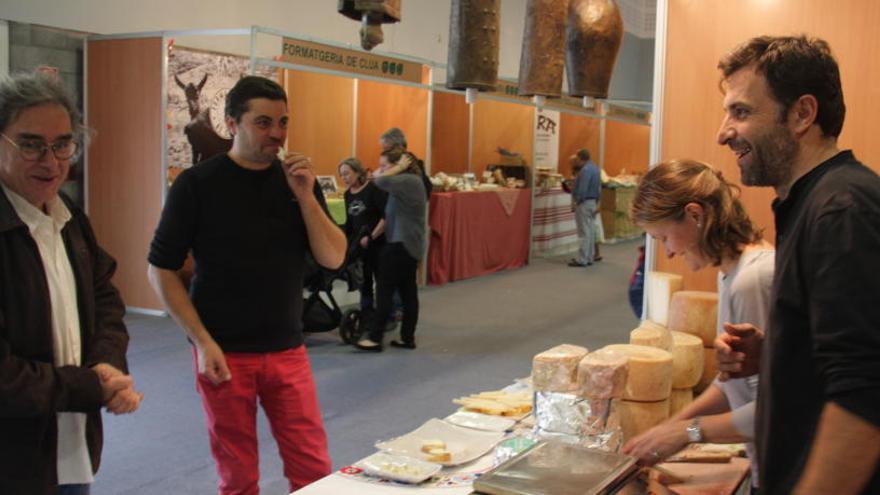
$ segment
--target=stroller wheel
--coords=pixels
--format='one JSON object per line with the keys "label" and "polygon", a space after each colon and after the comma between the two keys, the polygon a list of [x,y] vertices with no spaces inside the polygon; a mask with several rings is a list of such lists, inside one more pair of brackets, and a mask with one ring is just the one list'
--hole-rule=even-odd
{"label": "stroller wheel", "polygon": [[361,325],[361,309],[349,309],[344,312],[340,321],[339,330],[340,336],[344,343],[349,344],[355,344],[360,337],[362,332]]}

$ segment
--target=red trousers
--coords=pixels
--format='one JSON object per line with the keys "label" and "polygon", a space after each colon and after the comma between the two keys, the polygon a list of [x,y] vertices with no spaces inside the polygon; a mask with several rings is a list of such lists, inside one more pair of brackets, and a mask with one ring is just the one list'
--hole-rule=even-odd
{"label": "red trousers", "polygon": [[220,479],[218,494],[223,495],[255,495],[259,493],[259,469],[256,424],[257,397],[265,412],[277,443],[291,492],[325,476],[331,472],[331,463],[310,365],[304,345],[294,349],[271,353],[226,353],[225,357],[232,376],[231,380],[215,385],[198,373],[196,360],[197,389],[201,396],[206,416],[212,454],[216,462]]}

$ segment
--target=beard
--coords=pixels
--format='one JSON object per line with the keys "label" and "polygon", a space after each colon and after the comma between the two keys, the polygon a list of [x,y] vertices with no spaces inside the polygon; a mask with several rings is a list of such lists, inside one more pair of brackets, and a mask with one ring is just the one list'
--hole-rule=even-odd
{"label": "beard", "polygon": [[740,166],[742,184],[749,186],[764,186],[775,187],[788,183],[798,150],[798,143],[784,125],[777,125],[767,133],[757,138],[751,147],[751,159]]}

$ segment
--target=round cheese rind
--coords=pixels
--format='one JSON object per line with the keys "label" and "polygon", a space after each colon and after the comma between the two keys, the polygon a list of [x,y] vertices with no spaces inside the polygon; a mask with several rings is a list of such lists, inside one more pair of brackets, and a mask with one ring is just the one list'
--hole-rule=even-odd
{"label": "round cheese rind", "polygon": [[648,291],[647,304],[647,318],[661,325],[667,326],[668,320],[668,312],[672,295],[676,292],[681,290],[683,285],[683,279],[682,275],[672,273],[653,271],[646,272],[645,285]]}
{"label": "round cheese rind", "polygon": [[603,349],[622,353],[628,357],[627,374],[626,384],[622,398],[628,400],[651,402],[667,399],[671,393],[673,364],[671,353],[654,347],[626,344],[614,344],[607,346]]}
{"label": "round cheese rind", "polygon": [[704,358],[704,369],[700,381],[694,388],[694,392],[701,392],[707,388],[714,381],[718,374],[718,367],[714,348],[703,348]]}
{"label": "round cheese rind", "polygon": [[622,397],[626,386],[628,358],[625,354],[616,351],[605,349],[600,349],[585,356],[578,365],[578,395],[590,399],[613,399]]}
{"label": "round cheese rind", "polygon": [[615,408],[620,424],[625,442],[668,419],[670,412],[670,402],[667,398],[666,400],[654,402],[641,402],[621,400],[617,403]]}
{"label": "round cheese rind", "polygon": [[682,389],[687,388],[691,388],[698,384],[703,374],[704,362],[704,349],[702,340],[696,336],[680,332],[670,332],[673,340],[672,352],[673,360],[673,378],[672,387]]}
{"label": "round cheese rind", "polygon": [[666,327],[649,320],[644,320],[639,326],[630,332],[630,344],[637,345],[641,345],[660,348],[668,351],[672,349],[673,342],[672,335]]}
{"label": "round cheese rind", "polygon": [[693,390],[690,388],[683,389],[673,388],[670,397],[670,417],[682,409],[693,402]]}
{"label": "round cheese rind", "polygon": [[704,347],[713,347],[718,328],[717,313],[718,294],[714,292],[696,291],[678,291],[672,295],[668,316],[667,328],[671,331],[677,331],[694,335],[702,339]]}

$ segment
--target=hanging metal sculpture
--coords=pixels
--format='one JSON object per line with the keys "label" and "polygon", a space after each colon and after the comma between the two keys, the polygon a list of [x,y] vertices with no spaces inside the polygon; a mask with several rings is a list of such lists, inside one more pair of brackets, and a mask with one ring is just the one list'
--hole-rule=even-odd
{"label": "hanging metal sculpture", "polygon": [[565,58],[568,81],[569,94],[573,96],[587,96],[595,98],[607,98],[609,86],[617,56],[623,37],[624,28],[619,8],[613,0],[570,0],[566,30],[566,54]]}
{"label": "hanging metal sculpture", "polygon": [[529,0],[527,4],[519,77],[519,94],[523,96],[535,95],[557,97],[561,95],[564,64],[565,20],[567,0]]}
{"label": "hanging metal sculpture", "polygon": [[381,25],[385,23],[392,23],[401,21],[401,0],[338,0],[338,12],[348,17],[363,22],[360,31],[361,45],[365,50],[369,50],[385,41]]}
{"label": "hanging metal sculpture", "polygon": [[500,0],[452,0],[451,9],[446,87],[454,89],[465,89],[472,88],[482,91],[492,91],[496,88],[499,60]]}

